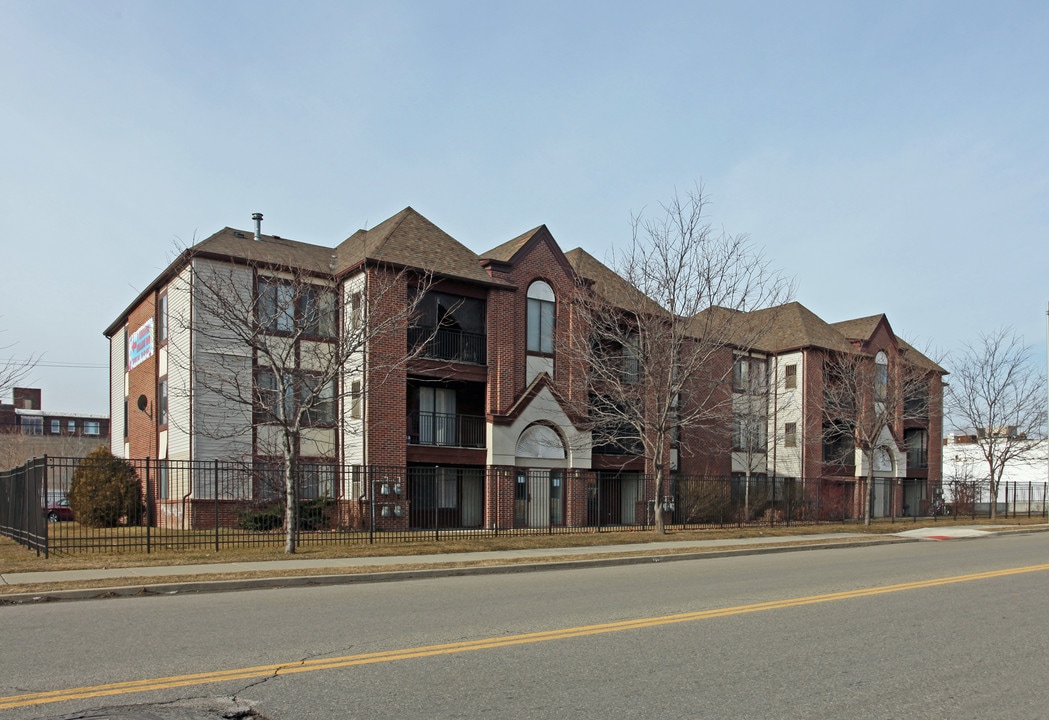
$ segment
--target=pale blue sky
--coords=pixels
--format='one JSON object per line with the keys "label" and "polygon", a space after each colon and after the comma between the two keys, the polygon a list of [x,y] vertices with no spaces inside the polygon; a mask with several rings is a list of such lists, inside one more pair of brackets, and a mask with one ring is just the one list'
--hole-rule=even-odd
{"label": "pale blue sky", "polygon": [[[600,258],[629,239],[631,214],[701,183],[710,197],[711,221],[732,233],[748,233],[784,273],[797,279],[797,300],[830,322],[885,312],[897,332],[918,346],[949,350],[1002,325],[1013,325],[1044,359],[1049,220],[1049,2],[653,2],[632,4],[609,2],[64,2],[0,0],[0,248],[4,294],[0,339],[6,357],[42,353],[48,365],[108,363],[103,330],[169,262],[176,245],[229,226],[251,229],[251,212],[264,212],[266,232],[330,246],[410,205],[476,252],[483,251],[544,222],[565,250],[580,246]],[[43,388],[45,408],[107,414],[106,370],[41,366],[29,382]]]}

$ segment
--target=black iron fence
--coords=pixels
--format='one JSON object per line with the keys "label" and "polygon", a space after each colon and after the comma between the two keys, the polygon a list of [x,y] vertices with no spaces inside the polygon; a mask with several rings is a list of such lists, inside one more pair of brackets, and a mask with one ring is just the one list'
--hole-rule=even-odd
{"label": "black iron fence", "polygon": [[[851,479],[673,476],[664,495],[656,498],[652,478],[638,473],[502,467],[367,467],[301,462],[290,477],[297,491],[296,541],[298,545],[427,542],[453,538],[535,534],[588,533],[647,528],[655,524],[657,508],[671,530],[850,522],[862,517],[863,484]],[[57,553],[170,550],[283,545],[286,538],[285,471],[272,462],[122,460],[137,491],[119,496],[115,506],[85,510],[84,487],[103,480],[90,459],[46,457],[0,474],[0,533],[41,553]],[[881,480],[870,493],[875,516],[894,519],[927,517],[939,511],[940,489],[922,481]],[[1047,484],[1002,485],[997,511],[1000,516],[1047,517]],[[959,517],[985,517],[990,513],[989,488],[979,482],[943,486],[944,510]]]}
{"label": "black iron fence", "polygon": [[0,535],[4,535],[29,548],[46,554],[48,549],[48,517],[49,495],[46,484],[46,458],[35,458],[16,470],[0,471]]}

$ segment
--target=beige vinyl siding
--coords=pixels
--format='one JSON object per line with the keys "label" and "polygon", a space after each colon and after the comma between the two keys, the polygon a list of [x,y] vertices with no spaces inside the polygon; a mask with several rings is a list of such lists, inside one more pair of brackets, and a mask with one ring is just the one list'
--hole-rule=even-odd
{"label": "beige vinyl siding", "polygon": [[123,330],[118,330],[110,339],[110,419],[111,423],[110,440],[110,450],[116,457],[125,457],[126,453],[125,434],[125,404],[127,400],[125,356],[125,334]]}
{"label": "beige vinyl siding", "polygon": [[190,321],[191,295],[190,291],[191,271],[187,267],[167,286],[169,319],[168,342],[165,351],[168,380],[168,416],[167,459],[188,460],[192,458],[191,452],[190,401],[192,389],[191,376],[191,340]]}
{"label": "beige vinyl siding", "polygon": [[[194,288],[192,307],[194,328],[200,329],[193,336],[190,351],[193,359],[191,385],[193,437],[191,441],[194,460],[233,460],[250,458],[252,454],[252,415],[250,401],[252,377],[252,350],[224,331],[201,299],[203,292],[199,286]],[[239,293],[244,293],[245,307],[250,307],[250,299],[254,291],[252,270],[215,261],[195,259],[194,264],[198,275],[204,277],[212,273],[224,278],[232,278]],[[234,401],[212,390],[220,380],[231,387],[243,387],[242,402]],[[194,495],[199,497],[198,488],[194,487]]]}

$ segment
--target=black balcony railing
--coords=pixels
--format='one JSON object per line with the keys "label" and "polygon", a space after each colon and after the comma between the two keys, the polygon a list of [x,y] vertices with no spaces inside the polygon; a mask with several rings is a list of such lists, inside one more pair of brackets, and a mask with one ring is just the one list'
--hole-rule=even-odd
{"label": "black balcony railing", "polygon": [[928,451],[925,449],[911,448],[907,452],[907,461],[909,469],[928,469]]}
{"label": "black balcony railing", "polygon": [[484,334],[471,333],[449,328],[411,327],[409,331],[410,348],[419,350],[421,357],[482,365],[486,364],[486,338]]}
{"label": "black balcony railing", "polygon": [[424,412],[415,412],[408,415],[408,444],[418,445],[474,448],[485,448],[485,418],[478,416]]}

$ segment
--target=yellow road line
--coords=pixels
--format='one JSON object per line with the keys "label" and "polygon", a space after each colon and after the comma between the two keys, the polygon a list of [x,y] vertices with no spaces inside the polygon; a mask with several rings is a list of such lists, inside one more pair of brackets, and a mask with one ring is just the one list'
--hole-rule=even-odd
{"label": "yellow road line", "polygon": [[939,578],[716,609],[598,624],[508,636],[304,661],[287,664],[273,664],[48,691],[0,697],[0,710],[50,703],[158,690],[227,681],[252,679],[466,652],[638,629],[831,602],[1049,570],[1049,563],[1001,570]]}

